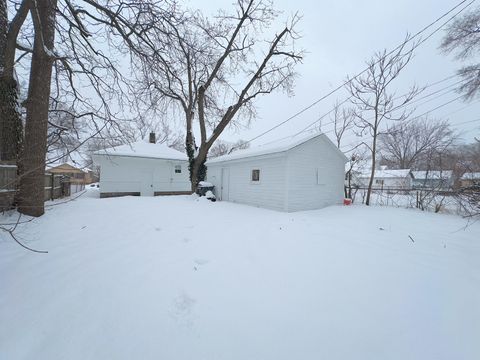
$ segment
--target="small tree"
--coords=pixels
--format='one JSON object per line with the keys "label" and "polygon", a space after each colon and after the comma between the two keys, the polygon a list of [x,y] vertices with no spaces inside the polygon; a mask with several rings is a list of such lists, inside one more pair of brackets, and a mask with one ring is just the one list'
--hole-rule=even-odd
{"label": "small tree", "polygon": [[376,166],[377,146],[378,137],[381,132],[382,126],[386,121],[400,121],[404,120],[409,116],[409,112],[405,108],[420,91],[415,85],[407,94],[399,98],[395,97],[395,93],[390,90],[392,84],[411,60],[414,47],[410,49],[405,48],[408,38],[404,43],[393,52],[389,53],[385,50],[375,55],[371,60],[367,62],[367,70],[361,75],[348,80],[347,84],[347,88],[351,96],[351,101],[354,107],[353,109],[355,116],[355,123],[360,136],[370,135],[371,139],[370,143],[364,142],[370,151],[372,164],[365,205],[370,205],[370,199]]}
{"label": "small tree", "polygon": [[382,160],[388,165],[393,168],[405,169],[409,168],[424,169],[430,168],[434,165],[430,162],[435,154],[446,153],[454,143],[456,136],[454,132],[450,127],[448,121],[435,121],[426,118],[422,119],[415,119],[411,121],[400,122],[388,127],[383,133],[379,135],[379,146],[382,156]]}

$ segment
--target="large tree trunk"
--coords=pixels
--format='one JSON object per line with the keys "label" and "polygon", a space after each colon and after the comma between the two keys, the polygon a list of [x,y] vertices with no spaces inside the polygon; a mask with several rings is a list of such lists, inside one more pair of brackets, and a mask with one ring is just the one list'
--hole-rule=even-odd
{"label": "large tree trunk", "polygon": [[13,49],[8,49],[8,47],[13,45],[8,43],[8,33],[9,27],[6,0],[0,0],[0,160],[5,160],[15,162],[17,159],[20,151],[22,140],[22,126],[21,117],[18,108],[18,93],[17,82],[13,75],[14,73],[13,69],[8,58],[11,58]]}
{"label": "large tree trunk", "polygon": [[[19,211],[24,214],[34,216],[41,216],[44,212],[44,183],[45,161],[47,145],[47,131],[49,107],[49,101],[52,71],[55,28],[55,16],[56,0],[37,0],[41,33],[43,37],[43,44],[40,36],[35,36],[34,48],[30,73],[25,132],[25,143],[21,159],[23,172],[20,181]],[[38,32],[39,26],[34,29]]]}
{"label": "large tree trunk", "polygon": [[198,150],[198,154],[194,159],[192,166],[191,174],[191,183],[192,191],[195,191],[200,181],[204,181],[206,177],[206,173],[207,169],[205,165],[208,153],[208,150],[206,146],[202,145]]}

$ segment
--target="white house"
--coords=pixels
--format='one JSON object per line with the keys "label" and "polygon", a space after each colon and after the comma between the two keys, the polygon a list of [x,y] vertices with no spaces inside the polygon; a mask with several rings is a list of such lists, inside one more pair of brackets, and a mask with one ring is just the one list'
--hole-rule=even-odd
{"label": "white house", "polygon": [[478,185],[480,185],[480,172],[465,172],[460,179],[460,183],[461,187],[468,187]]}
{"label": "white house", "polygon": [[[379,170],[375,170],[374,174],[373,187],[375,189],[411,189],[413,177],[412,173],[410,169],[406,169],[392,170],[383,168]],[[369,170],[357,176],[356,181],[356,185],[363,187],[368,187],[369,182],[371,174]]]}
{"label": "white house", "polygon": [[131,195],[139,195],[143,196],[189,194],[191,193],[188,169],[188,160],[187,155],[165,145],[155,143],[155,136],[151,135],[150,142],[141,141],[96,152],[93,156],[94,162],[100,166],[100,197],[109,197]]}
{"label": "white house", "polygon": [[450,189],[453,185],[453,170],[430,170],[426,171],[422,170],[423,171],[412,171],[413,179],[412,184],[414,188],[440,189]]}
{"label": "white house", "polygon": [[207,180],[215,186],[216,195],[219,200],[229,201],[288,212],[304,210],[316,209],[342,202],[344,194],[343,186],[344,172],[344,166],[347,160],[343,153],[323,134],[316,134],[305,138],[273,143],[255,148],[242,150],[207,161]]}

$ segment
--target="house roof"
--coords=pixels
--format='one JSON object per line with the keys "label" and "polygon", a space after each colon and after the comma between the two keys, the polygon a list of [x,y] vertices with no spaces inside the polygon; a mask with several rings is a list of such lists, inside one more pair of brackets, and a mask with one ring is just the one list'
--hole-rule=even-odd
{"label": "house roof", "polygon": [[[396,170],[392,169],[388,169],[384,170],[375,170],[374,178],[406,178],[412,170],[408,169],[400,169]],[[369,178],[371,174],[370,172],[364,172],[358,177],[363,178]]]}
{"label": "house roof", "polygon": [[242,150],[239,150],[232,153],[207,160],[207,165],[209,164],[241,159],[284,152],[315,138],[320,137],[330,143],[335,150],[344,157],[345,156],[330,140],[325,134],[320,133],[316,133],[308,136],[300,137],[291,137],[277,141]]}
{"label": "house roof", "polygon": [[181,152],[171,148],[164,144],[155,143],[155,144],[143,140],[132,143],[118,146],[95,152],[95,155],[120,156],[161,159],[182,160],[188,160],[187,155]]}
{"label": "house roof", "polygon": [[45,165],[45,170],[47,170],[47,171],[59,168],[67,169],[69,168],[75,170],[79,170],[84,172],[88,171],[79,163],[71,161],[60,161],[62,162],[47,163],[46,167]]}
{"label": "house roof", "polygon": [[87,172],[86,171],[80,164],[74,164],[71,162],[60,162],[62,163],[57,163],[47,164],[46,166],[46,170],[48,171],[57,169],[60,170],[67,170],[69,169],[74,170],[78,170],[83,172]]}
{"label": "house roof", "polygon": [[461,178],[463,180],[476,180],[480,179],[480,172],[466,172],[468,173],[464,173]]}
{"label": "house roof", "polygon": [[427,171],[412,171],[412,173],[415,179],[420,179],[437,180],[441,179],[444,180],[449,179],[452,177],[453,171],[451,170],[431,170]]}

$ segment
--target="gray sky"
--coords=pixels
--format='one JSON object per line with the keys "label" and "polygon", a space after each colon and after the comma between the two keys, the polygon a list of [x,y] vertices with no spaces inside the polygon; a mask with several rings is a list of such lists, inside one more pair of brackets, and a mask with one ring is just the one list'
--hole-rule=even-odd
{"label": "gray sky", "polygon": [[[294,98],[282,93],[271,94],[258,101],[258,116],[252,123],[250,128],[234,132],[230,131],[221,136],[224,140],[250,139],[277,124],[313,102],[343,82],[347,75],[354,75],[365,68],[365,62],[378,50],[394,48],[402,41],[407,33],[415,33],[460,2],[459,1],[433,0],[410,0],[394,1],[366,0],[360,1],[346,0],[324,1],[302,0],[275,0],[275,9],[284,11],[274,28],[281,29],[283,20],[293,13],[297,11],[304,17],[298,27],[303,37],[297,44],[308,52],[303,64],[298,66],[297,70],[300,76],[297,80]],[[398,80],[396,89],[397,94],[402,94],[414,83],[421,86],[431,84],[454,74],[461,64],[454,60],[452,56],[446,56],[439,51],[438,47],[445,32],[440,31],[417,49],[414,58]],[[480,103],[478,99],[468,103],[458,100],[429,114],[429,118],[448,119],[455,128],[462,131],[464,141],[471,142],[474,136],[480,136],[480,122],[473,122],[456,126],[456,124],[480,118]],[[339,91],[300,116],[252,143],[261,144],[296,133],[320,116],[331,109],[336,100],[342,101],[346,96],[345,91]],[[202,9],[209,14],[219,8],[232,9],[232,0],[190,0],[186,3],[191,7]],[[416,114],[421,114],[457,97],[457,93],[451,92],[424,104],[418,103]],[[454,83],[459,80],[455,78],[426,90],[424,95]],[[345,138],[344,144],[356,141],[354,135],[350,135]],[[321,129],[326,132],[332,129],[332,125],[326,125]],[[328,117],[323,120],[324,124],[329,121]],[[475,3],[470,8],[480,5]]]}

